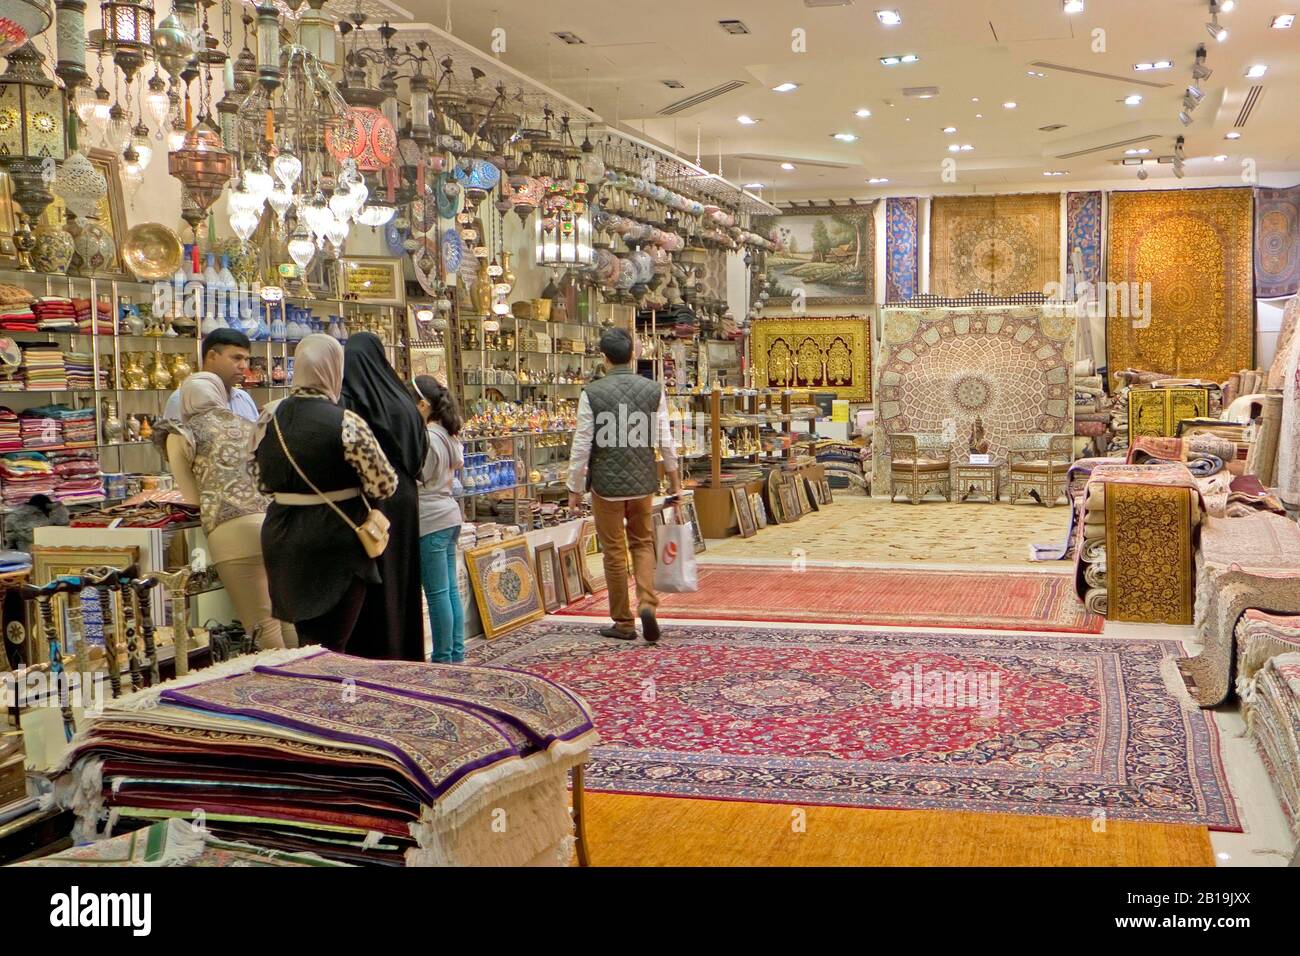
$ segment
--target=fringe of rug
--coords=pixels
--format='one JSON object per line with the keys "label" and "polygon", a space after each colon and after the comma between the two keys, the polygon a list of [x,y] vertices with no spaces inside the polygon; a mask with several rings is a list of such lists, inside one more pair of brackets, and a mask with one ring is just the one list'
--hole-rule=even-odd
{"label": "fringe of rug", "polygon": [[1195,712],[1202,710],[1192,697],[1187,688],[1177,664],[1178,656],[1165,656],[1160,663],[1160,674],[1167,690],[1179,703],[1186,710]]}

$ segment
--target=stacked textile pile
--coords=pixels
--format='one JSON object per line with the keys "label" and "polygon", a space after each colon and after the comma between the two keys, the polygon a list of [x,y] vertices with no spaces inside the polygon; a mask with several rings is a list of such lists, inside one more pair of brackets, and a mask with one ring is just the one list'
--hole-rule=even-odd
{"label": "stacked textile pile", "polygon": [[1234,460],[1237,446],[1231,441],[1212,435],[1198,435],[1187,439],[1171,438],[1139,437],[1131,445],[1127,458],[1128,464],[1149,464],[1182,463],[1196,480],[1205,512],[1214,516],[1225,516],[1233,476],[1226,468],[1226,462]]}
{"label": "stacked textile pile", "polygon": [[16,505],[25,503],[34,495],[52,496],[57,480],[52,467],[44,455],[34,452],[19,452],[0,455],[0,495],[5,505]]}
{"label": "stacked textile pile", "polygon": [[75,317],[78,331],[85,334],[113,335],[116,330],[111,309],[108,302],[101,300],[97,303],[92,316],[92,302],[88,299],[74,299]]}
{"label": "stacked textile pile", "polygon": [[38,330],[53,332],[77,332],[77,312],[72,300],[62,296],[43,296],[35,299],[31,307],[37,321]]}
{"label": "stacked textile pile", "polygon": [[[77,838],[94,839],[103,821],[191,816],[200,808],[214,837],[290,852],[314,852],[334,861],[379,865],[568,863],[572,830],[566,790],[569,768],[582,763],[598,739],[586,704],[559,685],[525,672],[465,666],[365,660],[311,648],[252,654],[112,702],[76,737],[55,781],[57,801],[77,813]],[[504,833],[491,823],[502,816],[510,822]]]}
{"label": "stacked textile pile", "polygon": [[1245,702],[1245,714],[1249,734],[1254,740],[1292,830],[1292,837],[1300,842],[1300,651],[1272,656],[1255,676],[1250,695]]}
{"label": "stacked textile pile", "polygon": [[1075,456],[1088,454],[1101,455],[1108,449],[1110,442],[1112,417],[1110,409],[1110,401],[1105,392],[1103,375],[1096,374],[1091,360],[1084,360],[1076,363],[1074,383],[1074,432],[1076,439]]}
{"label": "stacked textile pile", "polygon": [[21,450],[23,446],[22,441],[21,429],[19,417],[13,410],[6,407],[0,406],[0,453]]}
{"label": "stacked textile pile", "polygon": [[27,391],[62,391],[68,388],[67,378],[62,351],[57,344],[45,343],[22,344],[23,360],[23,368],[22,373]]}
{"label": "stacked textile pile", "polygon": [[97,387],[103,390],[107,388],[106,370],[100,369],[98,387],[96,383],[94,368],[94,359],[92,353],[68,352],[63,355],[67,381],[67,388],[74,390],[91,390]]}
{"label": "stacked textile pile", "polygon": [[1243,397],[1262,394],[1268,386],[1269,371],[1260,369],[1244,369],[1232,374],[1223,386],[1222,393],[1222,403],[1225,410],[1230,409],[1234,402]]}
{"label": "stacked textile pile", "polygon": [[1271,613],[1251,608],[1242,615],[1236,626],[1236,669],[1235,686],[1243,701],[1248,701],[1252,692],[1251,687],[1257,674],[1270,659],[1281,654],[1300,652],[1300,616]]}
{"label": "stacked textile pile", "polygon": [[59,423],[63,445],[93,445],[97,443],[94,408],[89,407],[74,409],[64,405],[49,405],[29,410],[23,414],[54,420]]}
{"label": "stacked textile pile", "polygon": [[1285,506],[1278,496],[1269,492],[1255,475],[1243,475],[1233,478],[1230,487],[1225,512],[1226,517],[1243,517],[1255,511],[1267,511],[1282,515],[1286,514]]}
{"label": "stacked textile pile", "polygon": [[824,439],[816,443],[814,452],[817,463],[824,466],[828,484],[835,489],[847,489],[866,494],[870,492],[870,468],[871,458],[869,449],[853,442]]}
{"label": "stacked textile pile", "polygon": [[58,479],[54,496],[56,500],[67,505],[102,502],[105,497],[104,487],[97,452],[89,450],[55,452],[50,454],[49,460]]}
{"label": "stacked textile pile", "polygon": [[29,303],[23,302],[0,305],[0,330],[9,331],[37,331],[37,320]]}
{"label": "stacked textile pile", "polygon": [[24,448],[37,449],[62,446],[64,442],[62,417],[49,411],[58,406],[44,406],[23,411],[19,416],[20,426]]}

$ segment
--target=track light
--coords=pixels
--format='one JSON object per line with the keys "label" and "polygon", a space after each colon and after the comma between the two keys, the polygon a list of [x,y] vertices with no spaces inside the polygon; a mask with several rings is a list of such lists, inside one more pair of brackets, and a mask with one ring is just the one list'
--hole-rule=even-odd
{"label": "track light", "polygon": [[1231,13],[1235,8],[1235,4],[1236,0],[1220,0],[1217,4],[1219,12],[1225,13]]}
{"label": "track light", "polygon": [[1218,21],[1218,14],[1214,13],[1210,22],[1206,23],[1206,29],[1210,36],[1220,43],[1226,42],[1228,35],[1228,30],[1220,25]]}
{"label": "track light", "polygon": [[1213,70],[1205,65],[1206,55],[1207,55],[1205,45],[1199,45],[1196,52],[1196,56],[1192,68],[1193,81],[1199,81],[1208,79],[1212,76]]}
{"label": "track light", "polygon": [[1144,181],[1148,178],[1148,174],[1147,170],[1143,168],[1139,168],[1137,172],[1137,178],[1142,181]]}
{"label": "track light", "polygon": [[1196,109],[1198,102],[1189,95],[1185,95],[1182,100],[1182,104],[1185,111],[1190,114]]}
{"label": "track light", "polygon": [[1174,164],[1173,170],[1175,177],[1181,179],[1185,176],[1184,170],[1181,164]]}
{"label": "track light", "polygon": [[1186,95],[1192,99],[1198,106],[1204,97],[1204,92],[1195,85],[1189,85],[1186,89]]}
{"label": "track light", "polygon": [[1191,116],[1185,111],[1180,111],[1180,112],[1178,117],[1183,126],[1190,126],[1192,122]]}

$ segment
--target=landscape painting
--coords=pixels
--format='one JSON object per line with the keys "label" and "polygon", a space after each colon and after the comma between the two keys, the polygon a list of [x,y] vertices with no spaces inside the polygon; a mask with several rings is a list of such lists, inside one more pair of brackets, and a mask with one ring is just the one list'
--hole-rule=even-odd
{"label": "landscape painting", "polygon": [[777,235],[784,249],[766,255],[768,306],[789,306],[796,290],[802,287],[805,305],[868,304],[873,301],[874,257],[874,208],[873,204],[848,207],[829,207],[805,210],[781,216],[774,221]]}

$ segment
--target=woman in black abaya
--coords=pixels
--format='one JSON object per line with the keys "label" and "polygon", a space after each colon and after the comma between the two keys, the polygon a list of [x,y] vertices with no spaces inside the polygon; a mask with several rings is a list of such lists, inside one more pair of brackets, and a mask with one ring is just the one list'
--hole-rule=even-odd
{"label": "woman in black abaya", "polygon": [[344,350],[344,369],[341,405],[366,421],[399,477],[396,494],[377,505],[391,521],[389,544],[377,561],[382,583],[368,585],[361,613],[347,652],[368,658],[419,661],[424,660],[424,625],[420,597],[421,591],[417,478],[426,454],[428,436],[418,410],[387,359],[382,341],[370,332],[350,335]]}

